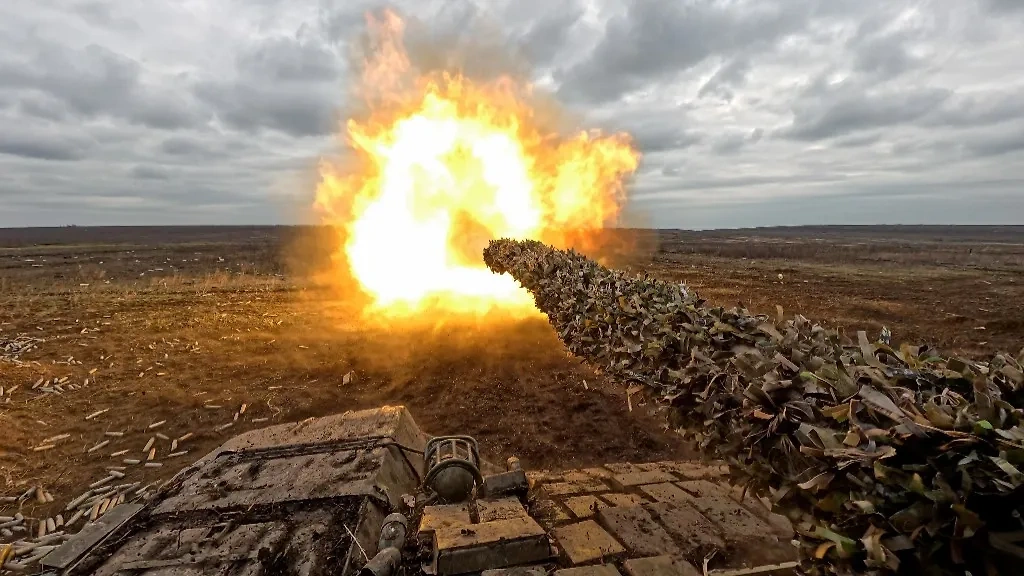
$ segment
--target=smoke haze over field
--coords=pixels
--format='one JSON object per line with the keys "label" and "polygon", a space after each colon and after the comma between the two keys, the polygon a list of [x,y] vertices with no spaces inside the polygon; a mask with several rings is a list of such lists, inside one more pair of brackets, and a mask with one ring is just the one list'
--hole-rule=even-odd
{"label": "smoke haze over field", "polygon": [[[631,210],[652,226],[690,228],[840,223],[1024,223],[1024,79],[1016,72],[1024,55],[1024,2],[1013,0],[591,0],[403,1],[387,4],[443,34],[482,29],[498,46],[512,46],[514,60],[526,62],[534,81],[589,124],[632,133],[644,155],[633,186]],[[10,0],[0,3],[0,225],[289,223],[301,220],[315,190],[317,157],[334,152],[352,72],[347,55],[365,25],[364,12],[384,7],[383,2],[314,0]]]}

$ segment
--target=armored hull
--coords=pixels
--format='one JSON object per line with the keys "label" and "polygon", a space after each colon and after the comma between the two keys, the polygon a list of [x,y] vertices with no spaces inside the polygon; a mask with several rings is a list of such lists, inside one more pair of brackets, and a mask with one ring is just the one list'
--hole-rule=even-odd
{"label": "armored hull", "polygon": [[[466,497],[442,499],[431,480],[430,436],[421,431],[406,408],[390,406],[253,430],[234,438],[180,472],[146,500],[127,503],[91,523],[40,562],[44,570],[61,575],[258,575],[453,574],[590,576],[700,574],[706,561],[712,572],[724,574],[787,572],[793,565],[792,530],[787,520],[771,513],[764,504],[727,485],[722,466],[692,462],[612,463],[587,469],[552,472],[523,470],[515,464],[500,466],[478,460],[471,463],[479,470]],[[399,513],[408,532],[392,559],[382,558],[382,526]]]}

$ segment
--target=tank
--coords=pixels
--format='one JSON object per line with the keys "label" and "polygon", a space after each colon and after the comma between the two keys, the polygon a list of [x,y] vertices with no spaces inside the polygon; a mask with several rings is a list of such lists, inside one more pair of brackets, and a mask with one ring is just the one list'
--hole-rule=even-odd
{"label": "tank", "polygon": [[555,471],[524,470],[515,457],[500,465],[481,459],[474,440],[465,436],[431,436],[419,429],[408,409],[400,406],[386,406],[249,431],[233,438],[177,474],[147,499],[126,503],[89,524],[39,562],[42,572],[53,575],[152,576],[220,575],[361,576],[479,574],[483,576],[650,576],[710,573],[725,576],[790,572],[796,563],[790,522],[725,481],[725,466],[689,461],[604,464],[584,469]]}

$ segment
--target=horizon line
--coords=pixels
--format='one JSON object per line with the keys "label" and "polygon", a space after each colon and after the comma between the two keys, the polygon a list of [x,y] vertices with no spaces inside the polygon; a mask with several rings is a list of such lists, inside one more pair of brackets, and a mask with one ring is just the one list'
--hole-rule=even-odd
{"label": "horizon line", "polygon": [[[596,230],[693,231],[758,230],[813,228],[1010,228],[1024,228],[1024,224],[954,224],[944,223],[922,224],[880,223],[876,224],[808,224],[723,227],[701,228],[657,227],[638,227],[628,226],[601,228]],[[111,224],[89,225],[65,224],[67,225],[33,226],[0,226],[0,230],[42,230],[115,228],[120,229],[143,228],[306,228],[330,227],[330,224]]]}

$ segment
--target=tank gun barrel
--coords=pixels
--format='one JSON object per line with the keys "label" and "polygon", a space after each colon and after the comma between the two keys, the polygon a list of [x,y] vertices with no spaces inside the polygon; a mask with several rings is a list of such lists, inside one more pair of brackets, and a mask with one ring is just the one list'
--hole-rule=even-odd
{"label": "tank gun barrel", "polygon": [[786,319],[781,308],[772,316],[752,314],[746,310],[711,307],[682,285],[608,269],[575,252],[558,250],[535,241],[495,240],[483,252],[485,263],[496,273],[509,273],[533,294],[536,303],[571,352],[612,376],[644,384],[646,395],[666,408],[671,424],[696,440],[706,455],[725,459],[734,478],[771,497],[794,521],[801,541],[802,569],[807,574],[888,573],[982,573],[996,561],[996,549],[1021,562],[1024,550],[1008,541],[1022,529],[1024,432],[1022,425],[1023,355],[998,354],[985,363],[942,356],[926,347],[904,345],[897,348],[859,332],[855,341],[797,315]]}

